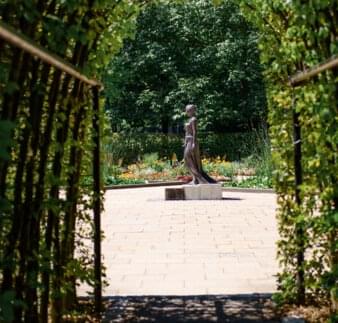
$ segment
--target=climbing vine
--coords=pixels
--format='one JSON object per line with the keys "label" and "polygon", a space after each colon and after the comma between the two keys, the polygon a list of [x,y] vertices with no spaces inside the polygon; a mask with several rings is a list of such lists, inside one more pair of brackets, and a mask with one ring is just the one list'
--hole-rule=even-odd
{"label": "climbing vine", "polygon": [[[0,39],[0,139],[0,284],[0,321],[47,322],[50,318],[54,323],[63,321],[64,315],[76,306],[76,287],[79,282],[85,282],[94,286],[93,257],[86,242],[93,239],[92,220],[92,211],[95,198],[91,183],[87,180],[93,169],[93,129],[92,124],[93,116],[92,99],[90,86]],[[99,77],[101,70],[114,52],[120,47],[123,38],[133,32],[134,19],[146,1],[38,0],[0,1],[0,20],[17,32],[28,37],[28,41],[39,45],[69,62],[89,77]]]}
{"label": "climbing vine", "polygon": [[[261,60],[265,69],[265,78],[268,90],[270,131],[275,169],[275,185],[278,197],[278,218],[280,238],[278,245],[278,255],[281,266],[278,281],[279,293],[275,296],[278,301],[301,304],[312,302],[319,304],[326,302],[330,303],[333,313],[337,312],[338,242],[338,167],[337,163],[338,153],[338,140],[337,98],[338,88],[337,77],[338,73],[336,69],[325,72],[299,87],[292,88],[289,83],[289,76],[325,61],[338,52],[337,43],[338,19],[335,1],[290,1],[278,0],[266,1],[262,0],[248,1],[241,1],[242,13],[259,28],[261,36],[260,44]],[[301,160],[298,166],[294,146],[300,147]],[[297,167],[302,170],[297,182],[295,180]],[[295,140],[294,132],[300,130],[301,137]]]}

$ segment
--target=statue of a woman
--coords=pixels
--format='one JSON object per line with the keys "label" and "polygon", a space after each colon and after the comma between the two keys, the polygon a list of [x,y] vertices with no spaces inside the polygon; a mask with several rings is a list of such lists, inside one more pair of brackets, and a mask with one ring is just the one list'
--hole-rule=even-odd
{"label": "statue of a woman", "polygon": [[203,170],[200,155],[199,146],[197,138],[197,120],[195,114],[196,106],[191,104],[186,106],[186,113],[190,120],[185,124],[185,131],[184,158],[185,164],[191,174],[193,178],[192,182],[189,184],[199,184],[216,183],[216,181],[206,174]]}

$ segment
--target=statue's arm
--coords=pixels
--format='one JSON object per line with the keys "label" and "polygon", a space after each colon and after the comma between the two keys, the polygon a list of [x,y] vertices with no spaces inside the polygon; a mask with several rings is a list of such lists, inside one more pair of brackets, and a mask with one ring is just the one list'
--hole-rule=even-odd
{"label": "statue's arm", "polygon": [[196,118],[193,118],[192,121],[192,129],[193,143],[193,147],[194,149],[196,145],[197,131],[197,122]]}

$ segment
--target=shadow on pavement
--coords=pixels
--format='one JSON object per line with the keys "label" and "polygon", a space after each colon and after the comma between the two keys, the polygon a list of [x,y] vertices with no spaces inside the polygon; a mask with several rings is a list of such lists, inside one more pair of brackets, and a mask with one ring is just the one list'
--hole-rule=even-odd
{"label": "shadow on pavement", "polygon": [[181,323],[198,323],[221,322],[250,323],[260,323],[258,322],[275,323],[280,322],[276,315],[270,294],[249,294],[245,295],[211,295],[189,296],[137,296],[115,297],[106,297],[107,310],[102,322],[128,322]]}
{"label": "shadow on pavement", "polygon": [[242,198],[230,197],[222,197],[222,200],[226,200],[237,201],[242,201],[243,199]]}
{"label": "shadow on pavement", "polygon": [[[241,201],[245,200],[243,198],[233,197],[222,197],[222,199],[220,200],[166,200],[165,202],[168,203],[173,202],[176,204],[180,202],[182,203],[191,202],[197,202],[195,201],[204,202],[217,201],[221,201],[221,200],[226,201]],[[160,198],[150,198],[146,200],[149,202],[155,202],[164,201],[164,199]]]}

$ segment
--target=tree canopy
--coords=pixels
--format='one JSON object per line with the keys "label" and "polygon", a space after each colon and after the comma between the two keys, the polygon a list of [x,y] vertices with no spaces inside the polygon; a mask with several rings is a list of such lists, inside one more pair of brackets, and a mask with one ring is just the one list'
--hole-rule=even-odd
{"label": "tree canopy", "polygon": [[171,128],[176,129],[181,124],[186,103],[195,103],[198,107],[200,130],[222,132],[252,129],[264,122],[266,113],[265,92],[262,80],[257,43],[257,32],[245,19],[241,14],[238,7],[232,1],[224,0],[216,7],[212,1],[193,0],[182,3],[154,4],[146,8],[138,18],[135,37],[125,41],[122,50],[113,58],[105,75],[106,108],[110,115],[114,131],[129,129],[144,131],[161,131],[165,133]]}

